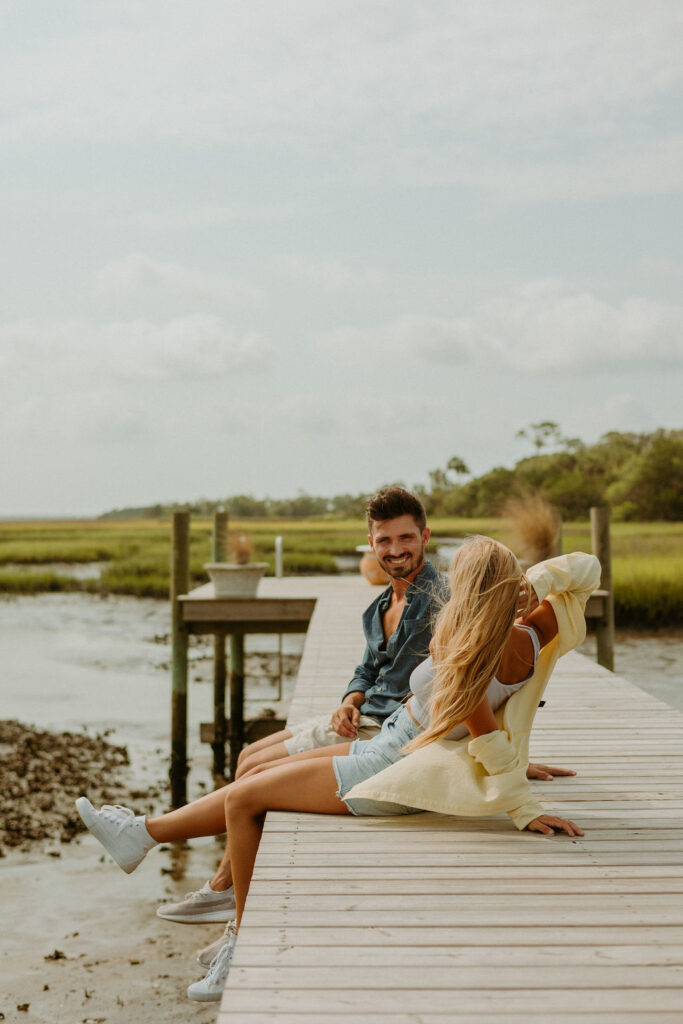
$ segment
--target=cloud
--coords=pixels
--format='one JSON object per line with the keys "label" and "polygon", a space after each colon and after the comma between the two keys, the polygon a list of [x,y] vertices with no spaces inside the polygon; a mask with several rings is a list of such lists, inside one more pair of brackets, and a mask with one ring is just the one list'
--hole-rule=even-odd
{"label": "cloud", "polygon": [[383,283],[385,275],[373,268],[360,270],[328,257],[288,253],[280,256],[276,261],[277,268],[289,278],[331,292],[343,291],[348,289],[369,288],[377,287]]}
{"label": "cloud", "polygon": [[135,216],[135,222],[146,228],[163,231],[167,230],[182,231],[212,228],[239,223],[250,223],[270,225],[282,224],[311,215],[315,210],[314,205],[307,201],[295,201],[269,202],[265,201],[257,203],[245,202],[227,204],[191,205],[182,208],[147,210]]}
{"label": "cloud", "polygon": [[94,274],[95,291],[99,294],[119,296],[144,291],[161,292],[194,300],[251,301],[259,298],[261,293],[253,287],[242,281],[204,272],[172,263],[155,260],[141,253],[131,253],[122,259],[108,264]]}
{"label": "cloud", "polygon": [[[527,284],[480,307],[472,317],[456,321],[457,337],[479,357],[498,362],[524,372],[607,370],[613,369],[616,361],[622,371],[679,365],[683,352],[683,309],[639,298],[626,299],[620,306],[610,303],[587,291],[575,292],[558,282],[540,281]],[[451,352],[447,346],[428,345],[426,350],[438,358],[450,360]]]}
{"label": "cloud", "polygon": [[444,364],[477,364],[489,369],[505,368],[525,373],[610,371],[617,365],[623,370],[680,368],[683,357],[683,308],[632,297],[617,306],[586,291],[574,291],[557,281],[533,281],[479,306],[470,316],[449,319],[424,316],[405,317],[375,328],[339,328],[320,337],[319,348],[340,358],[398,357]]}
{"label": "cloud", "polygon": [[638,432],[649,432],[661,427],[675,427],[681,422],[675,411],[672,418],[669,402],[658,404],[656,395],[643,388],[636,395],[629,392],[610,392],[606,386],[596,402],[594,395],[580,397],[561,411],[559,419],[565,435],[574,435],[586,440],[595,440],[609,431]]}
{"label": "cloud", "polygon": [[55,379],[110,379],[148,381],[193,380],[265,370],[273,360],[273,348],[265,338],[255,332],[237,336],[221,318],[205,314],[175,318],[159,325],[143,319],[104,324],[95,324],[79,321],[42,324],[28,321],[0,326],[0,371],[7,381],[17,374]]}
{"label": "cloud", "polygon": [[312,395],[299,395],[291,395],[277,403],[270,411],[268,418],[274,425],[281,424],[288,430],[295,430],[299,435],[316,436],[328,434],[342,426],[339,417],[340,408],[332,408],[329,399]]}
{"label": "cloud", "polygon": [[494,189],[500,196],[530,198],[660,192],[677,185],[681,143],[678,119],[680,80],[680,28],[677,6],[668,0],[577,0],[563,7],[535,0],[419,5],[403,0],[391,4],[346,0],[304,0],[285,12],[272,3],[232,5],[206,0],[200,10],[151,0],[144,4],[121,3],[93,9],[67,4],[61,21],[5,33],[5,50],[0,61],[0,93],[4,99],[3,136],[7,143],[88,142],[235,146],[269,152],[285,145],[288,152],[335,163],[337,177],[410,182],[444,181]]}
{"label": "cloud", "polygon": [[317,338],[317,347],[340,363],[347,365],[355,360],[360,368],[373,358],[394,357],[421,359],[426,350],[441,357],[447,353],[449,360],[471,361],[472,353],[467,340],[460,338],[459,321],[442,317],[413,315],[399,317],[393,322],[372,327],[341,327],[326,332]]}

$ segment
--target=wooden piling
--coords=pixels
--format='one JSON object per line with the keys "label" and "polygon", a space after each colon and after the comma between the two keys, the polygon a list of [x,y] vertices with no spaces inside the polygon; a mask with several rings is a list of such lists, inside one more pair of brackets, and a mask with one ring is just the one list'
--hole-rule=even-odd
{"label": "wooden piling", "polygon": [[182,620],[181,606],[177,598],[189,590],[190,513],[186,511],[173,512],[172,524],[171,582],[170,587],[171,615],[172,671],[171,742],[171,760],[169,774],[171,786],[172,808],[180,807],[187,802],[186,787],[187,765],[187,687],[188,665],[188,634]]}
{"label": "wooden piling", "polygon": [[563,551],[563,520],[562,515],[558,510],[557,517],[557,529],[552,557],[555,557],[561,555]]}
{"label": "wooden piling", "polygon": [[[227,674],[226,665],[225,635],[214,634],[214,668],[213,677],[214,699],[214,735],[212,743],[213,757],[213,775],[223,779],[225,771],[225,745],[227,740],[225,706],[225,694]],[[221,509],[214,513],[211,560],[216,563],[225,562],[227,558],[228,544],[228,513]]]}
{"label": "wooden piling", "polygon": [[230,636],[230,675],[231,679],[230,694],[230,703],[231,707],[230,718],[231,722],[230,741],[230,767],[231,779],[235,778],[238,758],[244,742],[244,634],[237,633]]}
{"label": "wooden piling", "polygon": [[611,557],[610,530],[610,515],[609,508],[605,506],[593,506],[590,511],[592,546],[593,552],[600,561],[602,571],[600,589],[607,592],[603,602],[604,613],[602,617],[596,620],[597,653],[597,663],[614,672],[614,602]]}

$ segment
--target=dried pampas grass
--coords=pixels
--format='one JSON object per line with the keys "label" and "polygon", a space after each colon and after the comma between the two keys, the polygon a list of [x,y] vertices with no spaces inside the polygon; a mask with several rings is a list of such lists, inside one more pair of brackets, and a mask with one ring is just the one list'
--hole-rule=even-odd
{"label": "dried pampas grass", "polygon": [[502,514],[510,520],[514,536],[513,547],[522,561],[529,564],[534,564],[561,553],[561,517],[557,509],[539,494],[529,494],[523,497],[507,499],[502,508]]}

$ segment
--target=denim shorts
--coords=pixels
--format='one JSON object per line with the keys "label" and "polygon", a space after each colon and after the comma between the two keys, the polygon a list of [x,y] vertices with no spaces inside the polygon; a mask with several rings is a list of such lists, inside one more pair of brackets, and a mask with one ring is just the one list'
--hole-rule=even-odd
{"label": "denim shorts", "polygon": [[420,733],[420,728],[412,719],[405,706],[401,706],[385,721],[379,734],[370,740],[356,740],[351,744],[348,756],[334,756],[333,767],[338,785],[338,794],[353,814],[383,816],[410,813],[420,813],[420,809],[393,803],[362,798],[346,799],[345,795],[357,784],[373,776],[405,756],[400,750]]}

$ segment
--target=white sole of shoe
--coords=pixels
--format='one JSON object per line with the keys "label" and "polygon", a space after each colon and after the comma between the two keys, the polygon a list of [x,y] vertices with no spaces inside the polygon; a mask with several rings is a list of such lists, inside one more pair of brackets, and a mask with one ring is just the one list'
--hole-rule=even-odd
{"label": "white sole of shoe", "polygon": [[123,860],[115,853],[111,850],[108,844],[108,837],[101,827],[95,809],[86,797],[81,797],[76,800],[76,807],[81,818],[88,829],[102,845],[105,849],[125,873],[132,873],[138,865],[139,861],[132,863],[127,860]]}
{"label": "white sole of shoe", "polygon": [[188,924],[219,923],[226,923],[235,918],[235,908],[228,910],[223,910],[207,911],[191,917],[180,914],[168,913],[163,913],[160,907],[157,911],[157,916],[163,919],[177,923]]}
{"label": "white sole of shoe", "polygon": [[196,993],[194,994],[190,992],[191,985],[187,992],[188,997],[196,1001],[208,1002],[211,1001],[216,1001],[221,1000],[222,992],[209,994],[210,993]]}

